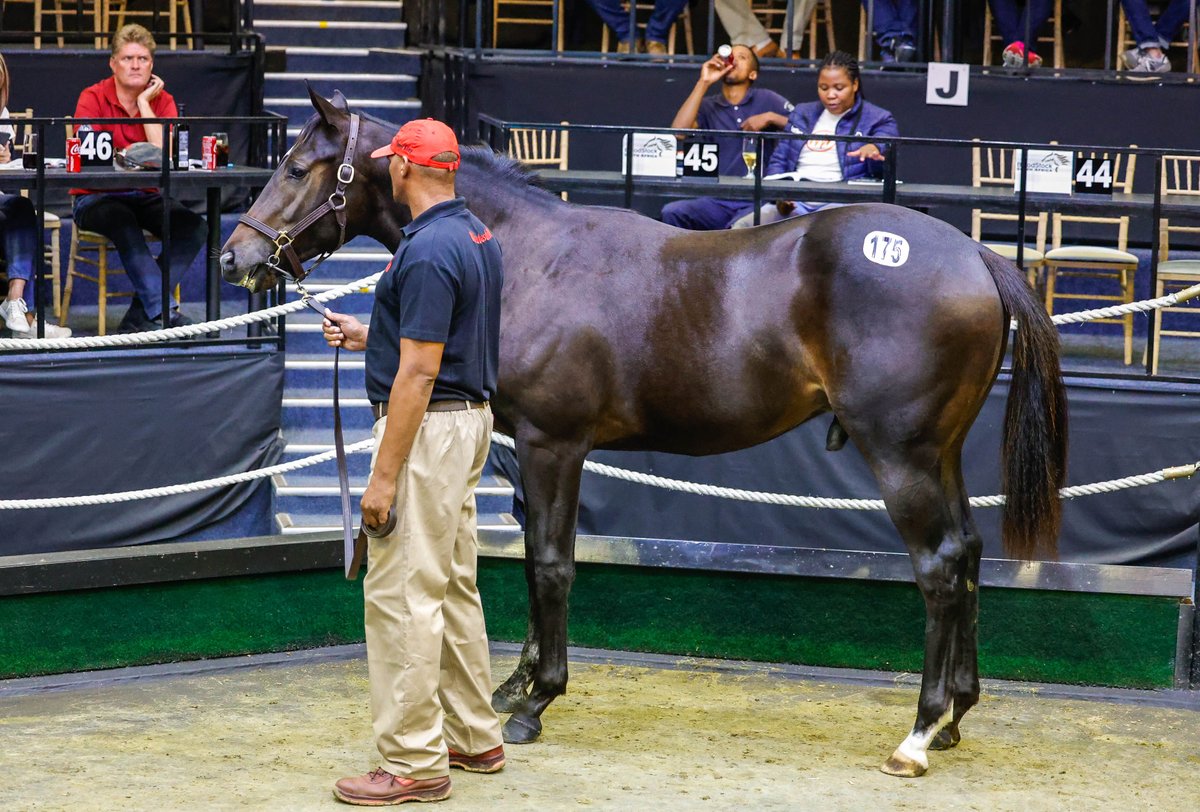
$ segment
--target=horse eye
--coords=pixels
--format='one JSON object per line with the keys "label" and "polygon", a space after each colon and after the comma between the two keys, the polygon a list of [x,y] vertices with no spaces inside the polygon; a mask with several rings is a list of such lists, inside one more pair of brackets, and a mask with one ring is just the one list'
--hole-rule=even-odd
{"label": "horse eye", "polygon": [[288,177],[294,179],[301,179],[307,174],[307,170],[305,168],[294,165],[288,168],[287,173]]}

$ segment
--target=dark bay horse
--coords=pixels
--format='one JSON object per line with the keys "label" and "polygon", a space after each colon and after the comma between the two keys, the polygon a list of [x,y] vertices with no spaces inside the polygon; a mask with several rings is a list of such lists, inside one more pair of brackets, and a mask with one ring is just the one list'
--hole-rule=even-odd
{"label": "dark bay horse", "polygon": [[[916,720],[911,732],[882,768],[893,775],[918,776],[928,768],[927,750],[957,745],[960,719],[978,700],[977,617],[981,539],[973,523],[960,469],[962,444],[997,374],[1006,350],[1010,318],[1018,319],[1003,444],[1004,548],[1013,557],[1054,556],[1060,514],[1056,492],[1064,480],[1067,418],[1056,331],[1019,269],[942,222],[907,209],[881,204],[852,205],[754,229],[705,233],[681,231],[625,210],[572,205],[536,186],[518,164],[479,148],[464,148],[456,189],[502,243],[505,264],[499,390],[493,404],[498,429],[514,437],[527,504],[526,559],[531,621],[518,666],[493,697],[498,710],[512,713],[504,728],[506,742],[528,742],[540,735],[540,716],[567,683],[567,602],[575,571],[573,553],[582,463],[591,449],[635,449],[702,455],[738,450],[769,440],[818,415],[831,412],[830,451],[852,440],[873,469],[888,511],[911,556],[927,612],[925,662]],[[321,216],[293,239],[300,260],[335,248],[341,239],[365,233],[395,251],[409,213],[392,200],[387,161],[367,158],[394,135],[395,126],[363,116],[357,120],[357,147],[347,154],[352,115],[339,93],[330,102],[311,93],[316,112],[249,213],[279,231],[292,228],[331,194],[343,204],[344,235],[335,216]],[[271,240],[242,224],[226,243],[220,262],[225,279],[256,291],[277,282]],[[334,185],[343,159],[355,168],[352,181],[337,196]]]}

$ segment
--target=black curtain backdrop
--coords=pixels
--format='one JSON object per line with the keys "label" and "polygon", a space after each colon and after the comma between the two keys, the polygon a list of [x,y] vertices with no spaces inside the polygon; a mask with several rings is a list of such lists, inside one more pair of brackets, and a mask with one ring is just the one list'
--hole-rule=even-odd
{"label": "black curtain backdrop", "polygon": [[[681,493],[584,473],[579,533],[851,550],[904,552],[903,544],[885,512],[780,507]],[[1068,486],[1120,478],[1200,460],[1200,412],[1195,408],[1200,387],[1166,384],[1072,381],[1069,386],[1071,432]],[[837,453],[824,451],[830,416],[822,416],[768,443],[741,452],[700,458],[644,452],[594,452],[589,459],[618,467],[683,480],[742,489],[828,497],[880,498],[873,475],[851,443]],[[1101,495],[1079,497],[1065,503],[1059,555],[1062,561],[1190,567],[1195,562],[1200,507],[1200,489],[1194,480],[1174,481]],[[999,381],[969,435],[964,452],[964,474],[969,494],[981,496],[999,493],[999,443],[1008,384]],[[972,513],[985,540],[984,556],[1003,559],[997,508],[977,508]],[[512,452],[499,448],[492,453],[498,467],[516,484],[520,480]]]}
{"label": "black curtain backdrop", "polygon": [[[71,356],[7,357],[0,359],[0,400],[5,414],[0,431],[5,463],[0,466],[0,498],[17,499],[99,494],[187,483],[268,466],[278,461],[282,448],[279,433],[284,364],[282,353],[260,352],[146,350]],[[0,510],[0,556],[132,545],[201,535],[204,529],[229,518],[252,500],[268,525],[271,511],[261,509],[264,489],[269,503],[270,480],[181,495],[90,507]],[[243,528],[246,536],[270,532],[251,523]]]}

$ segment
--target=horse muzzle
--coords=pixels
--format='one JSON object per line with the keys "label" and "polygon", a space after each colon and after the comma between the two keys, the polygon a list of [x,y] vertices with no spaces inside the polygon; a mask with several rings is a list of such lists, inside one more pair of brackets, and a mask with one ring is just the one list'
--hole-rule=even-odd
{"label": "horse muzzle", "polygon": [[227,247],[221,254],[219,258],[219,266],[223,279],[228,283],[246,288],[252,292],[258,292],[268,289],[275,284],[275,276],[270,267],[264,262],[260,260],[250,260],[240,257],[234,249]]}

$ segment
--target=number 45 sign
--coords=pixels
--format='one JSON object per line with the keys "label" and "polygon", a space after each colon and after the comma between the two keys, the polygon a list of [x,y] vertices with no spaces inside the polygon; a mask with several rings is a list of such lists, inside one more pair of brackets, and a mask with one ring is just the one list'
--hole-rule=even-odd
{"label": "number 45 sign", "polygon": [[1112,161],[1108,158],[1088,158],[1081,161],[1076,168],[1073,186],[1074,192],[1079,193],[1104,194],[1111,195],[1113,186]]}

